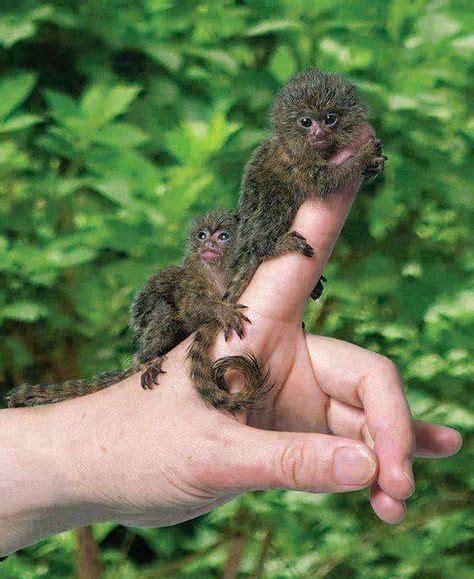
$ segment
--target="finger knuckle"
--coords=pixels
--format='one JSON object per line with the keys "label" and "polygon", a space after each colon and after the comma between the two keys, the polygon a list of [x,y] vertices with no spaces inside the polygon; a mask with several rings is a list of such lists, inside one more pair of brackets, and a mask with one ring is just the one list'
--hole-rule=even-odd
{"label": "finger knuckle", "polygon": [[375,359],[375,370],[382,375],[386,376],[389,378],[393,378],[400,379],[400,374],[397,365],[389,358],[379,354],[375,354],[376,358]]}
{"label": "finger knuckle", "polygon": [[287,486],[289,485],[296,488],[301,488],[302,485],[301,474],[310,462],[306,445],[299,441],[292,441],[287,443],[283,451],[278,458],[278,463],[276,466],[276,472],[279,472],[281,480],[282,486]]}

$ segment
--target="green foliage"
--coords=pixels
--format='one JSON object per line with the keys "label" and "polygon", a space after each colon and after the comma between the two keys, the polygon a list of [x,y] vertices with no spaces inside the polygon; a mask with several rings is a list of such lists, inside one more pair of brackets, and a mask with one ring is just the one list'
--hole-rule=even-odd
{"label": "green foliage", "polygon": [[[471,92],[474,14],[468,0],[370,0],[267,1],[76,0],[62,1],[4,0],[0,9],[0,47],[2,71],[0,82],[0,377],[5,390],[21,380],[42,381],[87,374],[125,364],[131,348],[126,328],[130,298],[151,272],[180,259],[187,218],[215,205],[230,206],[236,202],[242,169],[253,147],[266,135],[269,100],[284,80],[295,71],[311,65],[348,74],[359,83],[371,107],[374,126],[384,142],[389,161],[383,178],[361,192],[327,271],[329,282],[322,302],[308,307],[307,324],[313,329],[354,342],[393,357],[407,381],[409,397],[417,417],[439,420],[468,432],[474,424],[469,388],[473,376],[472,349],[473,306],[472,277],[472,166],[469,162],[474,134]],[[250,494],[202,519],[172,528],[128,530],[106,524],[95,529],[109,577],[219,577],[237,540],[246,541],[240,564],[241,577],[272,577],[469,577],[469,484],[472,449],[468,445],[459,457],[433,465],[417,464],[418,492],[410,502],[409,518],[396,528],[384,526],[370,513],[365,493],[330,497],[281,492]],[[30,548],[2,563],[2,577],[72,577],[75,543],[69,532]]]}

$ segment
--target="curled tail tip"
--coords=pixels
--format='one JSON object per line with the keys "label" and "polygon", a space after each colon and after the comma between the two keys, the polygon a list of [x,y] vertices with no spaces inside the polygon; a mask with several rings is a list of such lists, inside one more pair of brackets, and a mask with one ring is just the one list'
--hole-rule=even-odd
{"label": "curled tail tip", "polygon": [[[209,322],[196,330],[194,338],[187,352],[187,357],[190,362],[191,368],[190,376],[195,384],[202,399],[210,405],[218,409],[235,413],[253,410],[262,410],[268,407],[267,396],[274,386],[270,381],[270,372],[249,349],[239,355],[223,357],[212,363],[210,352],[216,337],[221,330],[220,324],[213,322]],[[228,390],[225,380],[226,372],[234,370],[243,375],[245,384],[239,392],[232,392]]]}
{"label": "curled tail tip", "polygon": [[[275,385],[270,380],[270,372],[268,367],[262,365],[259,359],[252,352],[248,351],[240,355],[224,357],[216,361],[212,367],[212,374],[215,382],[219,389],[216,394],[216,401],[209,400],[214,406],[236,412],[255,410],[264,410],[268,408],[268,395]],[[245,384],[242,389],[238,392],[233,393],[228,390],[225,380],[226,373],[232,370],[236,371],[243,375],[245,380]]]}

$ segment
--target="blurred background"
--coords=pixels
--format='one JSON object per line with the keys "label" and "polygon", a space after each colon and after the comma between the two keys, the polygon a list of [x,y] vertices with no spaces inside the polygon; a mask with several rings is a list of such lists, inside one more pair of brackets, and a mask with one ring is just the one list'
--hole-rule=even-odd
{"label": "blurred background", "polygon": [[[466,437],[473,425],[472,394],[473,361],[468,352],[473,328],[472,253],[472,147],[474,134],[473,89],[474,12],[468,0],[292,0],[218,1],[127,0],[1,1],[0,15],[0,381],[3,395],[15,383],[55,381],[127,365],[132,350],[126,315],[133,294],[153,271],[180,260],[188,217],[215,206],[235,206],[242,170],[254,147],[268,135],[267,112],[272,96],[292,73],[310,66],[345,73],[357,82],[372,110],[371,118],[390,158],[384,175],[360,193],[326,273],[329,280],[322,301],[308,307],[306,322],[311,330],[351,341],[391,357],[401,368],[415,416],[460,428]],[[408,518],[395,528],[383,524],[371,513],[366,492],[336,496],[275,492],[253,493],[194,521],[166,529],[129,529],[111,524],[52,537],[9,558],[0,568],[0,577],[93,577],[101,566],[106,578],[186,577],[424,577],[473,577],[472,513],[469,509],[469,483],[472,478],[472,446],[467,442],[459,456],[437,463],[416,462],[417,492],[409,502]]]}

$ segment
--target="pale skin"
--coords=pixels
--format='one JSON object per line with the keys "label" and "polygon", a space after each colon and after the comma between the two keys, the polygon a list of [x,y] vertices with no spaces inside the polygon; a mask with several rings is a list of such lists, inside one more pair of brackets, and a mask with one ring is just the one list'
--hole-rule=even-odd
{"label": "pale skin", "polygon": [[2,410],[0,424],[0,462],[3,471],[0,480],[0,555],[5,555],[55,533],[100,521],[114,521],[127,525],[156,527],[175,524],[207,512],[248,490],[280,488],[320,493],[345,492],[371,487],[371,503],[376,514],[386,523],[398,523],[406,514],[405,500],[414,492],[412,457],[444,458],[458,451],[462,443],[459,433],[449,428],[412,419],[403,391],[402,380],[394,365],[386,358],[339,340],[306,334],[300,325],[304,306],[336,242],[359,184],[355,183],[329,202],[305,202],[295,220],[294,226],[316,250],[313,258],[290,254],[264,263],[239,301],[249,307],[245,313],[252,320],[242,341],[234,335],[227,344],[222,336],[215,355],[227,354],[248,346],[271,365],[273,379],[278,384],[267,411],[235,417],[204,406],[189,380],[186,354],[189,338],[168,355],[159,385],[149,392],[141,389],[138,375],[95,394],[44,407]]}

